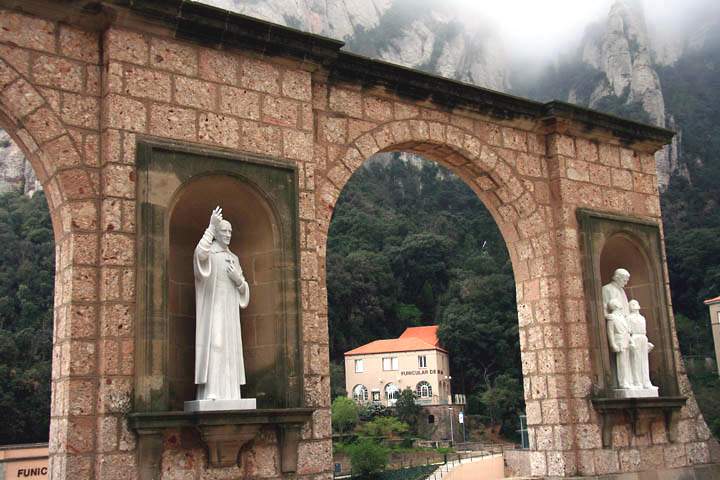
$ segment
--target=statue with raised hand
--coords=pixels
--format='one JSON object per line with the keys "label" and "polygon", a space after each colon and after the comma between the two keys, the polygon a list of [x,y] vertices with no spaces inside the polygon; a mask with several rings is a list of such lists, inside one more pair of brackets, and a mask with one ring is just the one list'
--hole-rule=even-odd
{"label": "statue with raised hand", "polygon": [[237,257],[229,248],[232,235],[232,225],[222,217],[222,208],[216,207],[211,213],[210,222],[194,252],[194,269],[196,300],[196,316],[195,381],[197,385],[197,402],[186,402],[186,410],[215,410],[255,408],[255,399],[241,399],[240,386],[246,384],[239,310],[248,306],[250,290]]}

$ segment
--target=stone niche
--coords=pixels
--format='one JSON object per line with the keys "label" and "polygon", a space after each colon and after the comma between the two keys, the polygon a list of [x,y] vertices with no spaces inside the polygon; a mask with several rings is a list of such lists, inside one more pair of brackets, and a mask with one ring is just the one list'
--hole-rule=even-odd
{"label": "stone niche", "polygon": [[[611,446],[612,426],[619,423],[630,424],[635,434],[644,434],[653,419],[659,416],[665,419],[669,440],[674,441],[676,415],[686,399],[680,396],[672,337],[672,325],[666,286],[667,281],[663,260],[659,225],[651,221],[581,209],[577,214],[581,229],[584,286],[588,318],[590,323],[590,346],[593,374],[593,404],[601,415],[603,426],[603,442],[606,447]],[[631,274],[629,283],[625,288],[628,298],[638,300],[647,322],[647,337],[655,346],[649,357],[650,376],[653,384],[659,387],[659,398],[634,398],[622,399],[612,398],[610,391],[616,387],[609,347],[601,293],[602,286],[610,282],[613,272],[618,268],[626,268]]]}
{"label": "stone niche", "polygon": [[[228,466],[236,463],[239,450],[262,430],[275,426],[283,457],[283,471],[294,471],[298,430],[313,412],[302,405],[302,369],[299,338],[297,172],[294,166],[273,159],[157,143],[139,143],[138,148],[138,306],[134,411],[129,415],[131,424],[140,435],[139,455],[145,472],[156,468],[147,465],[161,441],[163,429],[190,429],[208,448],[209,466]],[[191,413],[182,411],[184,402],[195,399],[194,371],[195,353],[195,295],[192,257],[195,247],[207,226],[212,209],[219,204],[223,209],[223,216],[233,224],[231,250],[237,254],[251,290],[251,302],[241,313],[243,345],[247,384],[241,388],[243,397],[257,398],[258,410],[225,412]]]}

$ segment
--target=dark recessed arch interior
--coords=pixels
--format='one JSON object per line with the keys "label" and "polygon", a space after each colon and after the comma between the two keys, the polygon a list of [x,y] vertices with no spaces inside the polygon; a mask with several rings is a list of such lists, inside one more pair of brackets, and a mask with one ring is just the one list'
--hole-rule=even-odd
{"label": "dark recessed arch interior", "polygon": [[193,252],[209,221],[210,213],[217,204],[223,208],[223,216],[234,226],[230,249],[238,255],[243,273],[251,288],[251,301],[247,308],[241,311],[242,334],[247,383],[243,390],[243,396],[257,397],[259,406],[274,406],[280,394],[279,377],[275,371],[282,362],[277,361],[284,349],[283,309],[282,250],[280,228],[270,204],[253,185],[236,176],[215,174],[196,177],[184,185],[176,195],[169,216],[168,298],[170,341],[168,371],[174,408],[181,409],[183,401],[193,399],[195,394],[193,378],[195,351],[195,291],[193,271]]}

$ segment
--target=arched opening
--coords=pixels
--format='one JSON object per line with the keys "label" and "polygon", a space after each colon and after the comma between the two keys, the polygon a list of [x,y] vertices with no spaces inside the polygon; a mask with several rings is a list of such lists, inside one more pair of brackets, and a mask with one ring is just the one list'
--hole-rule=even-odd
{"label": "arched opening", "polygon": [[393,406],[397,401],[399,397],[400,391],[399,387],[392,383],[388,383],[385,387],[385,398],[388,406]]}
{"label": "arched opening", "polygon": [[659,380],[660,359],[662,349],[660,339],[661,333],[658,324],[660,304],[657,299],[656,288],[659,278],[652,270],[647,254],[637,241],[629,234],[619,233],[608,238],[602,249],[600,257],[600,272],[603,285],[610,283],[615,269],[622,268],[630,272],[630,279],[625,288],[628,300],[636,299],[641,305],[641,314],[646,318],[648,340],[658,347],[650,352],[649,360],[651,380],[655,383]]}
{"label": "arched opening", "polygon": [[0,255],[0,405],[5,420],[0,423],[0,444],[9,444],[47,442],[49,433],[51,390],[51,376],[54,312],[55,246],[52,223],[47,201],[24,149],[4,130],[0,130]]}
{"label": "arched opening", "polygon": [[426,381],[422,381],[417,384],[416,389],[416,393],[420,400],[430,400],[433,395],[432,386]]}
{"label": "arched opening", "polygon": [[283,374],[276,370],[284,365],[285,344],[283,278],[283,250],[276,217],[267,201],[256,188],[246,181],[230,175],[204,175],[190,180],[177,193],[171,205],[169,218],[168,299],[170,339],[168,373],[173,406],[178,409],[183,409],[183,401],[195,399],[195,388],[193,376],[195,357],[195,287],[193,269],[193,252],[209,222],[210,213],[217,204],[223,208],[223,215],[233,226],[230,249],[238,255],[243,272],[251,290],[251,302],[241,313],[243,353],[248,384],[241,388],[244,397],[256,397],[259,407],[280,406],[284,395]]}
{"label": "arched opening", "polygon": [[[499,415],[492,416],[493,428],[512,438],[517,427],[517,415],[522,413],[523,401],[515,280],[509,252],[497,221],[483,204],[498,205],[496,194],[483,190],[476,181],[471,188],[466,174],[446,160],[457,161],[457,153],[439,147],[434,153],[420,155],[405,150],[382,153],[369,158],[345,183],[334,206],[327,239],[327,275],[330,351],[333,394],[344,389],[354,399],[353,386],[361,382],[373,391],[377,387],[390,407],[397,401],[386,392],[390,385],[396,386],[398,400],[403,390],[409,389],[423,410],[417,418],[417,438],[443,435],[444,429],[423,429],[435,408],[446,409],[457,402],[468,403],[466,413],[490,419],[495,389],[514,399]],[[401,351],[405,329],[432,327],[436,326],[442,349]],[[480,428],[467,434],[469,439],[487,440]],[[398,341],[401,350],[388,350],[383,346]],[[346,372],[341,367],[344,353],[353,351],[345,357]],[[384,341],[378,349],[372,345],[379,340]]]}
{"label": "arched opening", "polygon": [[354,387],[352,391],[353,400],[360,403],[368,402],[368,392],[367,388],[363,385],[358,384]]}

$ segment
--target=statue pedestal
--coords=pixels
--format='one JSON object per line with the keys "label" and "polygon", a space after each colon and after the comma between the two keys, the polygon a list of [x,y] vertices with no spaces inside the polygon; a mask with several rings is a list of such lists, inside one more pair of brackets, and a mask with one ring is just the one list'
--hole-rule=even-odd
{"label": "statue pedestal", "polygon": [[612,390],[612,394],[613,398],[650,398],[659,397],[658,387],[654,386],[649,388],[625,389],[616,389]]}
{"label": "statue pedestal", "polygon": [[243,399],[229,400],[197,400],[184,402],[184,412],[207,412],[218,411],[241,410],[251,410],[256,409],[256,398],[241,398]]}

